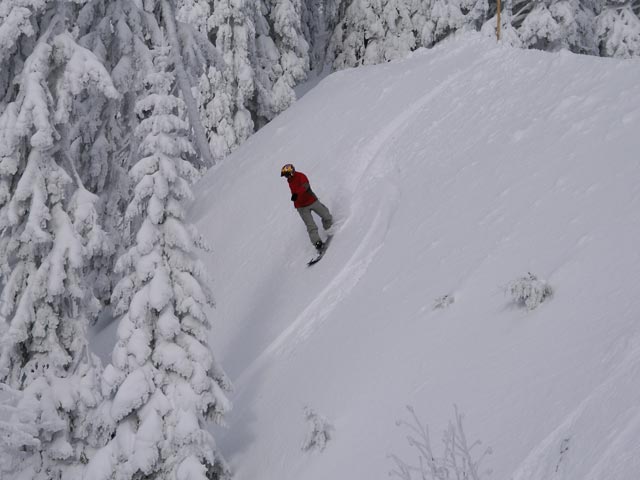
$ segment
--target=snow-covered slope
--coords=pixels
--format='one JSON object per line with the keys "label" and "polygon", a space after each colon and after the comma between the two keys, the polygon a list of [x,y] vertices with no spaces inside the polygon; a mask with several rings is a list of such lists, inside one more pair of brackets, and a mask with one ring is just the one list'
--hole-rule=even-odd
{"label": "snow-covered slope", "polygon": [[[640,472],[640,62],[503,48],[477,34],[454,39],[401,62],[334,73],[202,179],[191,215],[214,249],[205,259],[213,279],[216,298],[214,345],[219,359],[236,385],[228,428],[215,433],[239,480],[383,479],[392,468],[389,453],[413,462],[415,455],[395,421],[407,418],[406,405],[413,405],[422,421],[430,425],[435,441],[452,416],[454,402],[464,414],[466,435],[494,448],[484,465],[493,469],[492,479],[636,480]],[[304,264],[314,253],[278,170],[290,161],[310,177],[313,188],[338,219],[337,233],[325,258],[311,269]],[[529,272],[547,281],[555,291],[552,298],[533,311],[517,307],[505,292],[505,285]],[[324,451],[301,451],[308,428],[304,405],[324,416],[335,429]],[[435,298],[448,294],[455,299],[447,308],[434,309]]]}

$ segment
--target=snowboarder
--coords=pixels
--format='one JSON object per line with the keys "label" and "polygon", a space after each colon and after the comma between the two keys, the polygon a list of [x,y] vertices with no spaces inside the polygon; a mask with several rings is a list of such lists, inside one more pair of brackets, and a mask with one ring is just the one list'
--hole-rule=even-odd
{"label": "snowboarder", "polygon": [[285,164],[281,170],[281,177],[286,177],[292,194],[291,199],[300,216],[305,224],[311,242],[320,254],[323,250],[324,245],[318,233],[318,228],[312,216],[313,211],[322,218],[322,224],[325,231],[331,228],[333,221],[332,217],[327,207],[319,201],[317,197],[313,192],[310,187],[309,181],[305,174],[296,171],[292,164]]}

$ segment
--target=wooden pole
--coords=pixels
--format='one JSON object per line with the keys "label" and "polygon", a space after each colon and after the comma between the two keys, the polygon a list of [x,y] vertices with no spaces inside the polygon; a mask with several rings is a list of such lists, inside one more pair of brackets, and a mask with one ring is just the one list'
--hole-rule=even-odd
{"label": "wooden pole", "polygon": [[497,23],[496,36],[498,41],[500,40],[501,32],[501,0],[497,0]]}

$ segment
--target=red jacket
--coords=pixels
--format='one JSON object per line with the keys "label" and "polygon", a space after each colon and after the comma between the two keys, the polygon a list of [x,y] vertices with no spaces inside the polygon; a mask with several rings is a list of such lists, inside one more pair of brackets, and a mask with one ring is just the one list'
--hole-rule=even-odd
{"label": "red jacket", "polygon": [[313,204],[317,199],[316,195],[312,191],[310,187],[308,178],[302,173],[297,171],[287,180],[292,194],[297,194],[297,197],[294,203],[294,208],[302,208]]}

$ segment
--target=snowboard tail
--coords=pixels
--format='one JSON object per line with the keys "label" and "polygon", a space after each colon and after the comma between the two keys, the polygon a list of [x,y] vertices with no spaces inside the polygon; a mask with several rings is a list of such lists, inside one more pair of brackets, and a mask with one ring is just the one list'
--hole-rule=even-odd
{"label": "snowboard tail", "polygon": [[318,255],[310,260],[307,264],[307,266],[311,266],[320,261],[323,257],[327,250],[332,238],[332,236],[328,236],[326,241],[324,243],[322,249],[318,254]]}

